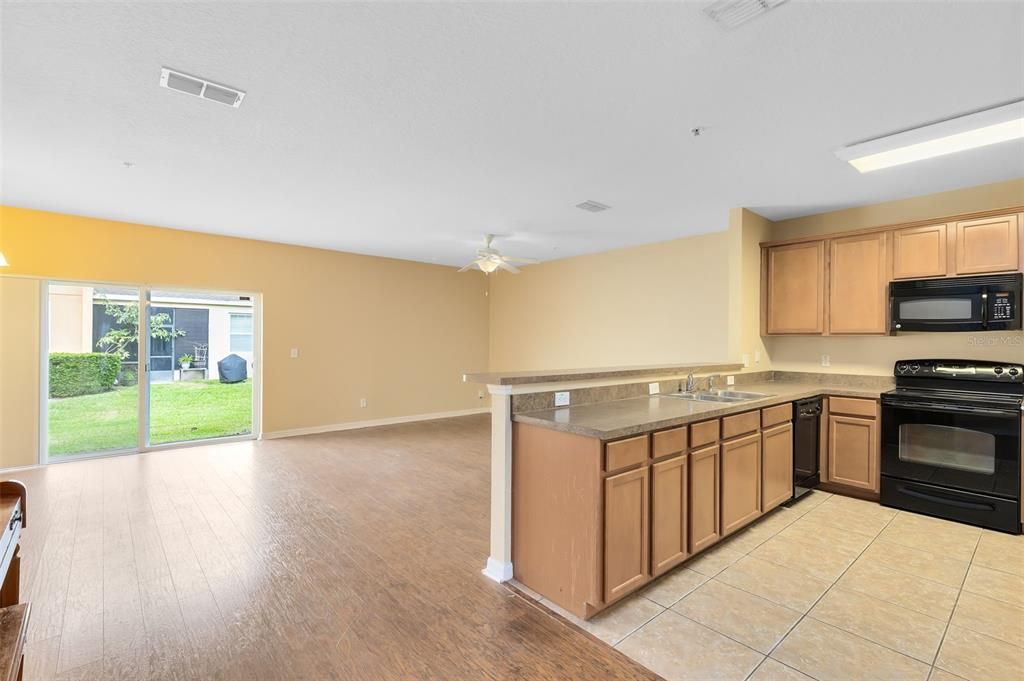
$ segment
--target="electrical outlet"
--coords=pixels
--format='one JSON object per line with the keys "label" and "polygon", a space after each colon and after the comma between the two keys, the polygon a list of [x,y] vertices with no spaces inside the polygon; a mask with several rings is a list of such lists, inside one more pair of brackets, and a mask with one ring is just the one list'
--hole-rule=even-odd
{"label": "electrical outlet", "polygon": [[570,402],[570,392],[566,391],[564,392],[556,392],[554,396],[554,405],[557,407],[562,407],[569,406]]}
{"label": "electrical outlet", "polygon": [[654,395],[660,393],[660,383],[656,382],[652,382],[654,383],[649,383],[649,394]]}
{"label": "electrical outlet", "polygon": [[756,364],[760,363],[761,359],[761,353],[758,349],[754,354],[754,360],[755,364]]}
{"label": "electrical outlet", "polygon": [[360,408],[365,408],[368,406],[368,402],[367,398],[361,398],[360,401]]}
{"label": "electrical outlet", "polygon": [[731,375],[730,375],[728,376],[727,377],[727,385],[731,386],[735,385],[735,376]]}
{"label": "electrical outlet", "polygon": [[478,390],[478,399],[484,399],[485,395],[484,390]]}
{"label": "electrical outlet", "polygon": [[825,367],[829,367],[830,365],[830,356],[827,354],[822,354],[821,357],[821,366]]}
{"label": "electrical outlet", "polygon": [[742,363],[744,367],[749,367],[750,365],[750,355],[748,354],[743,354],[742,357]]}
{"label": "electrical outlet", "polygon": [[290,357],[293,358],[298,358],[299,356],[299,348],[291,348],[290,353]]}

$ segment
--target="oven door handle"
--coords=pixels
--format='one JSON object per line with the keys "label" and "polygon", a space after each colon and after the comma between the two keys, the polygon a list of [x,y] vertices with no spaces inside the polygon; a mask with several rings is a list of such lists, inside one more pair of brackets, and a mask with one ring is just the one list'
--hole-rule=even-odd
{"label": "oven door handle", "polygon": [[988,416],[996,418],[1016,418],[1020,416],[1020,410],[1003,410],[957,405],[948,405],[936,403],[900,401],[896,400],[883,400],[882,407],[886,406],[936,412],[956,413]]}
{"label": "oven door handle", "polygon": [[988,511],[995,510],[992,505],[949,498],[943,496],[935,495],[902,486],[899,491],[908,496],[919,498],[926,501],[935,502],[960,508],[969,510]]}

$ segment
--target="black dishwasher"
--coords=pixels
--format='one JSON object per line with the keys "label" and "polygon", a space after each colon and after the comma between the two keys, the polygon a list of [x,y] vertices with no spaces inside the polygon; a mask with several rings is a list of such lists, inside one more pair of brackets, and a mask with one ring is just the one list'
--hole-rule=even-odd
{"label": "black dishwasher", "polygon": [[815,397],[795,401],[795,414],[793,453],[793,473],[794,477],[793,500],[800,498],[820,483],[819,466],[820,420],[822,409],[822,397]]}

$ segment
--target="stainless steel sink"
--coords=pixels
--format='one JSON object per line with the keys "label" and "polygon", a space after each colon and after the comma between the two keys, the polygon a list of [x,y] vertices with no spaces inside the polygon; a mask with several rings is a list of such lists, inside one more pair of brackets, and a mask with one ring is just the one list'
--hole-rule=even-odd
{"label": "stainless steel sink", "polygon": [[696,401],[703,401],[727,403],[735,403],[768,397],[772,395],[759,393],[738,391],[720,390],[714,391],[685,392],[667,393],[663,396]]}

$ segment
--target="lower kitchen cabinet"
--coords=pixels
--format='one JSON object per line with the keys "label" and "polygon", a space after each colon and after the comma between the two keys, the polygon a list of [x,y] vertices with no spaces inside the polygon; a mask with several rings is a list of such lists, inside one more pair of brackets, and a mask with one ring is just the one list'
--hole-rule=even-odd
{"label": "lower kitchen cabinet", "polygon": [[762,454],[763,460],[762,483],[762,513],[765,513],[792,498],[793,492],[793,423],[788,421],[785,423],[762,431]]}
{"label": "lower kitchen cabinet", "polygon": [[876,419],[832,414],[829,417],[829,483],[837,484],[877,493],[879,489],[878,423]]}
{"label": "lower kitchen cabinet", "polygon": [[651,568],[652,576],[659,575],[685,560],[688,555],[688,458],[685,453],[651,465]]}
{"label": "lower kitchen cabinet", "polygon": [[643,467],[605,478],[604,541],[604,601],[609,603],[631,592],[650,578],[649,563],[650,538],[649,531],[649,467]]}
{"label": "lower kitchen cabinet", "polygon": [[743,527],[761,515],[762,475],[762,438],[761,433],[756,432],[750,435],[723,442],[721,446],[721,533],[723,537]]}
{"label": "lower kitchen cabinet", "polygon": [[704,549],[718,541],[721,536],[719,529],[720,494],[719,487],[719,446],[715,444],[689,453],[689,552],[693,554]]}

